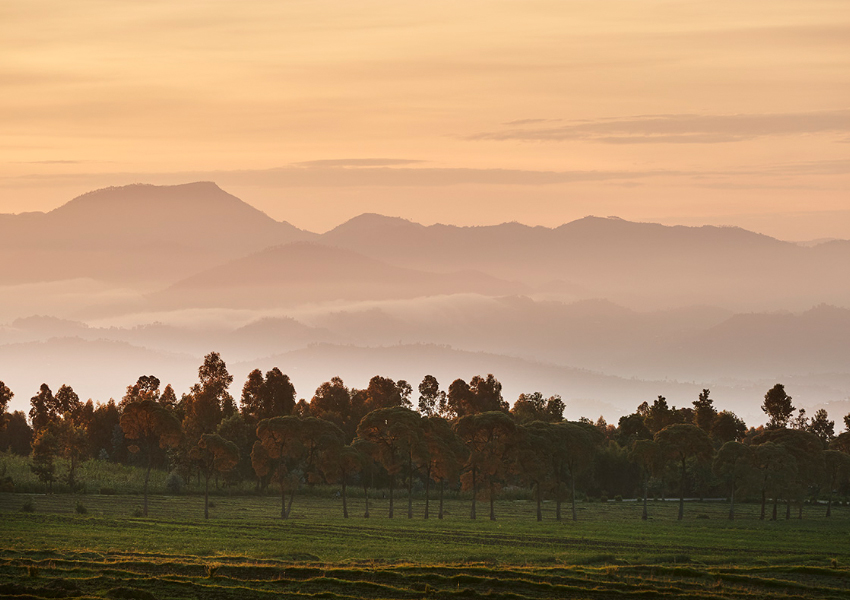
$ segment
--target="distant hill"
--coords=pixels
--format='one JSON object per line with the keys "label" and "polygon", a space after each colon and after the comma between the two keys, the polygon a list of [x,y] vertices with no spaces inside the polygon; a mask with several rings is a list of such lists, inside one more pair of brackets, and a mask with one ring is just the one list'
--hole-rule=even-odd
{"label": "distant hill", "polygon": [[616,218],[585,217],[553,229],[510,223],[488,227],[424,226],[398,219],[366,214],[355,218],[320,236],[321,241],[400,265],[436,271],[457,268],[478,270],[501,278],[522,281],[544,291],[580,297],[601,297],[634,307],[665,307],[698,304],[713,304],[742,310],[785,309],[798,310],[820,302],[850,306],[850,279],[842,274],[850,272],[850,243],[843,241],[828,242],[810,248],[733,227],[690,227],[631,222]]}
{"label": "distant hill", "polygon": [[174,281],[217,263],[273,245],[312,238],[314,234],[300,230],[288,223],[275,220],[209,182],[171,186],[135,185],[102,189],[85,194],[50,212],[0,216],[0,277],[5,283],[80,278],[88,278],[128,283]]}
{"label": "distant hill", "polygon": [[385,262],[350,251],[308,242],[298,242],[268,249],[218,266],[178,282],[165,290],[150,296],[155,307],[174,308],[197,307],[258,308],[321,302],[379,300],[465,293],[492,295],[521,292],[525,287],[476,272],[435,273],[389,265]]}

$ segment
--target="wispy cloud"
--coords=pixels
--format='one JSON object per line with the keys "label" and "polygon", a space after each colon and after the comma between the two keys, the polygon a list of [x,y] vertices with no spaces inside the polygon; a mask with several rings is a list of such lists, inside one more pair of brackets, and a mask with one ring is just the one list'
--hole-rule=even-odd
{"label": "wispy cloud", "polygon": [[[467,138],[473,140],[561,141],[582,140],[615,144],[657,143],[674,143],[695,144],[735,142],[759,137],[827,133],[844,133],[850,131],[850,109],[828,111],[768,114],[708,115],[685,114],[673,115],[651,115],[577,122],[551,127],[529,127],[513,128],[476,134]],[[531,125],[542,122],[536,118],[510,122],[506,125]]]}
{"label": "wispy cloud", "polygon": [[293,163],[294,166],[303,167],[376,167],[399,166],[421,163],[427,161],[408,159],[374,158],[352,158],[347,159],[330,159],[306,161]]}

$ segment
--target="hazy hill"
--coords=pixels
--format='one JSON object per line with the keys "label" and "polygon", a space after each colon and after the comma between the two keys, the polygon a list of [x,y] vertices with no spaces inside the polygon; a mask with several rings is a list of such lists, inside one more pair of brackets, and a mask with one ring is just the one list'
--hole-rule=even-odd
{"label": "hazy hill", "polygon": [[299,242],[268,249],[215,267],[181,281],[150,297],[156,307],[206,307],[257,308],[321,302],[378,300],[465,293],[492,295],[522,291],[523,286],[473,272],[434,273],[396,266],[346,250],[307,242]]}
{"label": "hazy hill", "polygon": [[0,277],[5,283],[80,278],[88,278],[124,282],[169,282],[206,268],[214,264],[274,245],[314,237],[285,222],[278,222],[208,181],[174,186],[132,185],[98,190],[83,195],[50,212],[0,216]]}
{"label": "hazy hill", "polygon": [[405,266],[438,271],[453,268],[474,269],[501,278],[523,281],[542,291],[560,292],[573,297],[602,297],[635,307],[665,307],[694,304],[715,304],[741,310],[800,309],[822,302],[850,306],[850,279],[842,275],[850,271],[850,242],[835,241],[808,248],[733,227],[689,227],[630,222],[615,218],[587,217],[553,229],[509,223],[486,227],[424,226],[398,219],[368,214],[359,216],[320,236],[322,241]]}

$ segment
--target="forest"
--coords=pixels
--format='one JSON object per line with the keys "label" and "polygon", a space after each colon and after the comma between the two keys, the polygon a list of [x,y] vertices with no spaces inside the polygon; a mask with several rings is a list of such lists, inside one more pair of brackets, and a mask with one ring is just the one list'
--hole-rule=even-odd
{"label": "forest", "polygon": [[[839,435],[824,409],[809,418],[803,409],[796,410],[782,383],[766,391],[762,407],[768,423],[750,428],[730,410],[718,410],[707,388],[687,407],[669,406],[664,396],[642,404],[614,425],[600,418],[565,421],[563,400],[538,393],[521,394],[511,407],[502,396],[500,383],[492,374],[453,381],[444,391],[434,376],[426,375],[418,386],[418,400],[410,383],[375,375],[365,389],[349,389],[339,377],[321,384],[310,401],[298,400],[292,380],[278,368],[252,371],[244,383],[239,404],[227,390],[234,381],[219,353],[211,352],[198,369],[198,382],[178,399],[173,387],[150,375],[140,376],[119,402],[82,402],[69,384],[54,392],[44,383],[32,398],[29,414],[6,412],[14,393],[0,381],[0,452],[27,457],[31,471],[47,491],[94,492],[81,476],[80,464],[90,460],[132,465],[144,471],[142,516],[147,516],[150,472],[168,472],[167,488],[179,490],[192,482],[204,495],[204,516],[208,518],[210,489],[240,494],[280,494],[280,518],[288,519],[299,491],[322,485],[335,486],[347,519],[349,485],[365,500],[364,517],[370,517],[369,496],[388,498],[388,515],[442,519],[446,493],[468,498],[469,519],[481,516],[480,502],[490,520],[497,519],[495,499],[508,490],[522,490],[536,502],[536,520],[543,520],[543,502],[553,502],[555,520],[577,519],[576,502],[637,498],[643,502],[642,519],[648,519],[648,498],[679,497],[678,520],[684,517],[685,498],[723,498],[729,501],[728,518],[734,520],[736,500],[758,502],[760,519],[803,518],[805,504],[824,504],[817,514],[830,517],[833,505],[850,495],[850,415],[844,416],[845,431]],[[16,480],[0,468],[0,491],[16,492]]]}

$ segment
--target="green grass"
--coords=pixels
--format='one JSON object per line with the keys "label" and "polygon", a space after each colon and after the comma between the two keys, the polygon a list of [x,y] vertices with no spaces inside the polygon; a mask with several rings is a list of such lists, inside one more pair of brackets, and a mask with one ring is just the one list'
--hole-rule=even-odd
{"label": "green grass", "polygon": [[[686,504],[686,521],[676,522],[676,503],[651,503],[651,521],[643,522],[636,502],[580,503],[579,521],[554,522],[553,504],[545,504],[546,520],[538,524],[531,501],[509,500],[497,502],[497,521],[468,519],[468,501],[450,500],[445,520],[422,520],[423,501],[415,501],[415,519],[406,519],[406,501],[398,502],[395,520],[386,518],[387,500],[373,501],[371,519],[362,518],[362,500],[351,500],[351,519],[342,519],[340,499],[297,496],[290,521],[280,521],[277,497],[216,497],[210,521],[203,520],[203,498],[192,496],[151,496],[149,519],[130,517],[141,501],[133,496],[0,494],[0,596],[176,598],[268,598],[275,594],[307,598],[509,598],[513,600],[554,597],[599,598],[762,598],[846,598],[850,592],[850,508],[840,507],[826,520],[821,507],[808,507],[804,520],[758,521],[756,505],[741,505],[741,518],[729,523],[724,504],[707,502]],[[35,513],[18,512],[27,499],[33,502]],[[77,501],[84,502],[88,513],[80,516],[75,510]]]}

